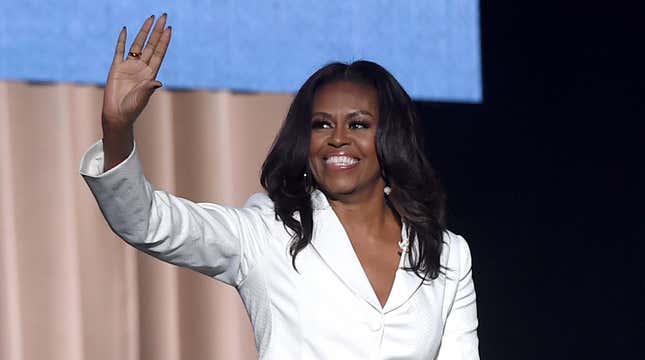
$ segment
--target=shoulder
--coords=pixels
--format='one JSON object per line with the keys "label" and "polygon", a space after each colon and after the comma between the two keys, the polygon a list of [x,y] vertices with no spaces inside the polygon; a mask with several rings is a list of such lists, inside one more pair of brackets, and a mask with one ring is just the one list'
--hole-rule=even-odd
{"label": "shoulder", "polygon": [[274,203],[266,193],[255,193],[249,197],[243,206],[243,208],[255,209],[263,212],[266,211],[274,211]]}
{"label": "shoulder", "polygon": [[468,243],[463,236],[454,233],[447,230],[444,233],[444,246],[442,254],[442,259],[441,263],[447,267],[449,272],[457,271],[457,274],[463,274],[470,271],[472,261],[470,249]]}
{"label": "shoulder", "polygon": [[246,201],[242,208],[240,209],[242,212],[251,213],[264,219],[265,222],[272,222],[276,221],[274,202],[271,199],[267,193],[263,193],[258,192],[251,195]]}
{"label": "shoulder", "polygon": [[[263,192],[261,193],[256,193],[250,196],[244,204],[243,209],[250,209],[257,212],[274,217],[276,216],[274,201],[270,198],[268,194]],[[317,222],[320,211],[332,209],[331,208],[325,195],[319,190],[315,190],[311,195],[312,207],[314,218]],[[296,210],[292,216],[299,221],[300,217],[299,212]]]}

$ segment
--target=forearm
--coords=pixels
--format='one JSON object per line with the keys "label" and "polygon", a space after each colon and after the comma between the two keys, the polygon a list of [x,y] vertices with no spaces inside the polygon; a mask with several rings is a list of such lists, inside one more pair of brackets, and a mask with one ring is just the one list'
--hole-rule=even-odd
{"label": "forearm", "polygon": [[125,156],[123,161],[110,167],[110,171],[101,171],[108,166],[105,165],[107,154],[104,150],[103,142],[98,142],[89,148],[81,162],[81,173],[97,201],[106,219],[114,231],[129,242],[144,242],[146,237],[153,194],[153,190],[143,175],[133,144],[131,152]]}
{"label": "forearm", "polygon": [[134,130],[131,125],[123,128],[118,128],[110,125],[108,121],[102,120],[103,136],[104,166],[103,171],[107,171],[125,160],[132,151],[134,142]]}
{"label": "forearm", "polygon": [[107,155],[102,146],[102,142],[98,142],[87,151],[81,162],[81,173],[97,201],[103,215],[113,231],[124,240],[135,247],[164,261],[177,265],[187,267],[233,285],[241,281],[241,238],[265,239],[265,236],[256,234],[257,225],[262,223],[258,213],[250,210],[239,210],[215,204],[197,204],[161,190],[155,190],[145,177],[138,159],[135,145],[122,162],[105,172],[100,170]]}

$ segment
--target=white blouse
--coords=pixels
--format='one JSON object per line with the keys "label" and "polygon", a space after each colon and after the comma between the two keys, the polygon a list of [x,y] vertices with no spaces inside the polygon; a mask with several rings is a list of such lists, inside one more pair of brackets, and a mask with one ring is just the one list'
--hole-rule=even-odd
{"label": "white blouse", "polygon": [[[312,195],[314,225],[312,242],[297,255],[295,272],[289,252],[290,235],[276,218],[272,202],[266,194],[254,194],[241,209],[207,203],[196,203],[153,188],[144,176],[135,148],[125,161],[103,173],[103,150],[101,140],[88,150],[81,161],[81,173],[95,197],[107,221],[115,233],[136,248],[169,263],[187,267],[235,287],[243,300],[252,323],[260,359],[435,359],[444,360],[479,359],[478,348],[476,298],[472,277],[470,252],[466,241],[460,236],[446,231],[440,263],[448,269],[436,279],[423,283],[414,273],[400,269],[408,263],[407,256],[402,256],[390,294],[385,305],[381,306],[374,292],[342,225],[322,192],[316,190]],[[407,242],[405,223],[402,230],[402,241]]]}

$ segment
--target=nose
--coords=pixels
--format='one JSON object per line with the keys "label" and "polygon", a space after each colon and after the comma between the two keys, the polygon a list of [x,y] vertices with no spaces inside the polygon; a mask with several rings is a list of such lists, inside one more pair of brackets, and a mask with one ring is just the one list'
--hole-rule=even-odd
{"label": "nose", "polygon": [[341,147],[341,146],[349,144],[349,140],[347,130],[344,126],[338,126],[333,129],[334,130],[329,139],[329,145],[335,147]]}

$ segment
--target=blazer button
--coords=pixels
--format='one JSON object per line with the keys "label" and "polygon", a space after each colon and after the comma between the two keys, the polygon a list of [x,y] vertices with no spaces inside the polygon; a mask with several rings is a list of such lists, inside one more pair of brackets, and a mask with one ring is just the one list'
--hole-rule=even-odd
{"label": "blazer button", "polygon": [[368,326],[370,330],[375,332],[381,330],[383,326],[383,323],[382,318],[373,318],[368,322]]}

